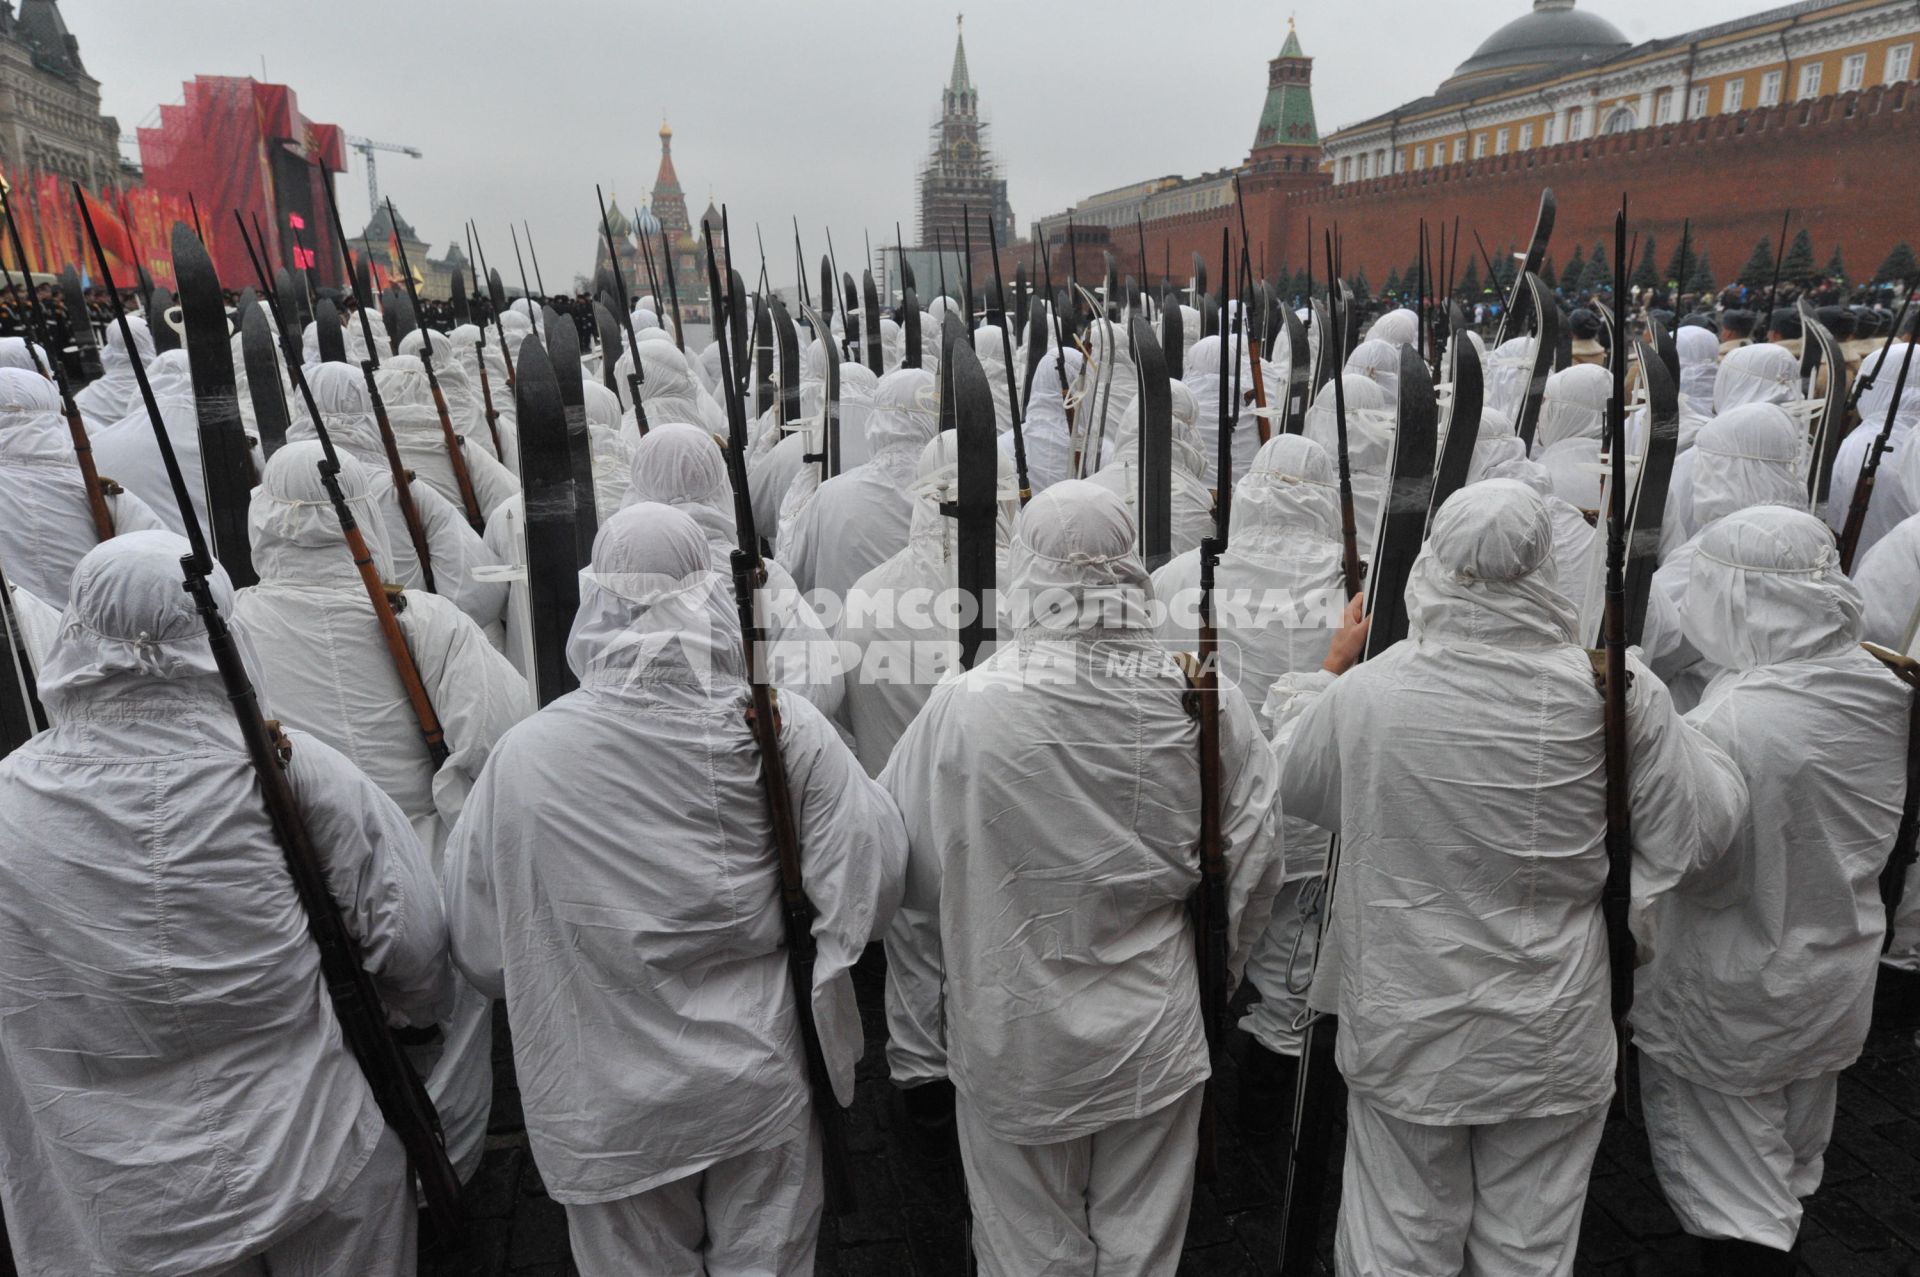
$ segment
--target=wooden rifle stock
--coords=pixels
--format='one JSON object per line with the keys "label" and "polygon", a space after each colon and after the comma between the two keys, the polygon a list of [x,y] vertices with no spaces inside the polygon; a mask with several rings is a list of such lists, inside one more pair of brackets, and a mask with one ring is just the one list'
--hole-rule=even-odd
{"label": "wooden rifle stock", "polygon": [[[305,404],[323,451],[319,473],[395,667],[436,772],[449,756],[444,734],[395,613],[404,603],[399,587],[388,587],[380,578],[368,546],[338,480],[341,465],[300,363],[289,361],[290,375]],[[264,287],[266,281],[263,258],[256,254],[245,224],[235,210],[241,236]],[[273,289],[262,289],[275,327],[285,332],[285,319]]]}
{"label": "wooden rifle stock", "polygon": [[423,525],[411,491],[412,472],[406,468],[398,451],[396,438],[376,381],[374,360],[366,359],[361,364],[365,384],[393,482],[397,501],[407,526],[409,537],[421,566],[424,585],[429,592],[437,593],[428,544]]}
{"label": "wooden rifle stock", "polygon": [[475,343],[476,361],[483,398],[486,420],[497,457],[504,457],[498,426],[498,412],[491,392],[490,377],[485,366],[484,354],[485,350],[484,328],[480,328],[480,338]]}
{"label": "wooden rifle stock", "polygon": [[[846,1143],[844,1114],[835,1096],[814,1020],[812,994],[816,948],[811,926],[815,913],[803,887],[797,822],[789,782],[779,746],[779,724],[772,690],[761,677],[757,657],[764,640],[755,609],[755,594],[763,579],[746,476],[744,388],[736,380],[724,334],[720,354],[722,381],[726,391],[730,433],[727,461],[734,489],[741,544],[731,555],[732,578],[740,619],[751,699],[746,717],[761,758],[763,783],[779,862],[781,900],[789,975],[816,1120],[820,1124],[827,1202],[836,1215],[850,1213],[857,1206]],[[717,316],[723,295],[733,307],[740,299],[730,291],[723,294],[710,237],[706,253],[711,297]]]}
{"label": "wooden rifle stock", "polygon": [[423,342],[420,358],[427,378],[465,514],[476,532],[484,531],[485,521],[464,455],[462,443],[451,422],[448,408],[433,368],[430,344]]}
{"label": "wooden rifle stock", "polygon": [[761,759],[764,790],[779,863],[781,906],[785,933],[787,965],[816,1118],[821,1130],[826,1197],[830,1210],[841,1216],[857,1209],[847,1145],[844,1113],[835,1096],[813,1012],[813,986],[816,949],[812,926],[816,913],[804,889],[797,819],[779,741],[780,726],[773,690],[758,676],[757,653],[762,640],[754,602],[759,570],[751,554],[737,548],[732,554],[732,574],[743,634],[747,639],[750,704],[745,715]]}
{"label": "wooden rifle stock", "polygon": [[[1201,1015],[1209,1055],[1217,1055],[1227,1029],[1229,990],[1228,905],[1221,808],[1222,781],[1217,636],[1212,609],[1214,574],[1220,551],[1218,540],[1207,536],[1200,545],[1200,619],[1197,657],[1187,660],[1188,706],[1198,724],[1201,801],[1198,853],[1200,880],[1188,904],[1193,929]],[[1203,1182],[1212,1182],[1216,1175],[1216,1094],[1211,1077],[1203,1094],[1196,1173]]]}
{"label": "wooden rifle stock", "polygon": [[450,756],[443,730],[397,618],[397,608],[404,606],[404,598],[397,599],[397,586],[392,593],[380,577],[367,544],[338,481],[339,463],[331,459],[321,462],[322,479],[341,526],[342,533],[375,614],[376,620],[436,772]]}
{"label": "wooden rifle stock", "polygon": [[58,378],[64,414],[68,427],[77,464],[80,471],[96,536],[101,541],[110,540],[116,533],[106,497],[121,490],[98,475],[86,429],[80,412],[63,375]]}
{"label": "wooden rifle stock", "polygon": [[[422,339],[419,357],[426,376],[466,517],[477,533],[483,531],[485,522],[465,459],[461,441],[451,422],[450,414],[434,369],[431,339],[432,331],[424,325],[424,311],[420,303],[404,243],[396,236],[393,242],[400,255],[401,271],[417,322],[421,324],[420,334]],[[395,226],[399,224],[389,199],[387,205],[390,219]]]}

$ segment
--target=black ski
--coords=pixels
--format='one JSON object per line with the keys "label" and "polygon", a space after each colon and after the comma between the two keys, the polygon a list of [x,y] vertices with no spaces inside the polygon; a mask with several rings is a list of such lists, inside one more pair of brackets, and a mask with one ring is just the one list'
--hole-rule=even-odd
{"label": "black ski", "polygon": [[1484,402],[1483,370],[1477,350],[1471,341],[1455,340],[1451,347],[1453,383],[1443,447],[1438,464],[1427,516],[1429,523],[1448,498],[1465,485],[1471,464]]}
{"label": "black ski", "polygon": [[268,459],[284,443],[289,422],[289,414],[275,354],[272,324],[260,306],[256,304],[242,311],[242,351],[256,423],[264,454]]}
{"label": "black ski", "polygon": [[255,478],[239,407],[230,341],[230,327],[219,280],[208,253],[191,227],[177,221],[172,232],[172,252],[186,337],[186,349],[195,399],[207,504],[215,554],[238,589],[257,582],[251,561],[247,514]]}
{"label": "black ski", "polygon": [[1538,295],[1526,290],[1525,281],[1527,276],[1536,274],[1541,270],[1547,245],[1553,231],[1557,215],[1557,204],[1552,188],[1543,188],[1534,229],[1523,268],[1516,275],[1501,316],[1491,348],[1496,349],[1506,338],[1518,307],[1524,298],[1530,304],[1538,300]]}
{"label": "black ski", "polygon": [[1161,306],[1161,322],[1160,341],[1169,376],[1175,379],[1182,379],[1184,371],[1184,323],[1180,305],[1175,295],[1169,294],[1163,298]]}
{"label": "black ski", "polygon": [[1312,383],[1313,359],[1309,334],[1292,307],[1283,305],[1279,307],[1289,344],[1288,390],[1282,433],[1299,435],[1304,429],[1304,417],[1315,388]]}
{"label": "black ski", "polygon": [[864,344],[867,367],[878,377],[884,374],[881,316],[881,311],[875,282],[870,271],[864,272],[862,286],[864,321]]}
{"label": "black ski", "polygon": [[1172,454],[1172,415],[1170,381],[1165,360],[1149,323],[1141,316],[1132,321],[1132,334],[1138,379],[1137,508],[1141,551],[1146,568],[1152,572],[1171,558]]}
{"label": "black ski", "polygon": [[517,372],[515,395],[521,477],[524,496],[527,586],[533,641],[533,682],[538,706],[544,706],[578,686],[565,658],[565,644],[579,605],[578,574],[585,561],[580,557],[575,527],[578,506],[566,411],[554,367],[537,337],[525,337],[515,360]]}
{"label": "black ski", "polygon": [[544,308],[546,316],[547,354],[560,396],[575,504],[574,522],[577,562],[583,566],[590,560],[598,523],[595,501],[590,434],[585,413],[584,379],[577,330],[571,321],[560,317],[549,308]]}
{"label": "black ski", "polygon": [[904,288],[902,299],[902,322],[904,341],[902,368],[923,368],[921,313],[915,288],[910,284]]}
{"label": "black ski", "polygon": [[1800,306],[1805,341],[1802,371],[1810,391],[1819,367],[1823,365],[1828,369],[1828,381],[1817,424],[1812,433],[1814,464],[1809,479],[1814,512],[1822,512],[1829,499],[1834,461],[1847,432],[1845,425],[1847,392],[1846,362],[1838,342],[1802,299]]}
{"label": "black ski", "polygon": [[1678,387],[1664,360],[1658,356],[1657,345],[1641,341],[1637,347],[1648,398],[1648,434],[1634,491],[1629,523],[1625,581],[1625,631],[1628,644],[1639,644],[1643,635],[1652,581],[1659,564],[1660,541],[1679,435]]}
{"label": "black ski", "polygon": [[1530,272],[1521,277],[1530,298],[1530,308],[1534,317],[1535,346],[1527,390],[1516,426],[1516,432],[1530,455],[1538,424],[1546,383],[1552,371],[1561,328],[1556,304],[1538,276]]}
{"label": "black ski", "polygon": [[993,627],[996,583],[996,533],[998,490],[998,456],[996,416],[990,385],[970,341],[956,336],[942,367],[951,366],[950,390],[955,422],[958,468],[956,500],[950,512],[957,520],[957,585],[972,600],[971,617],[959,630],[961,667],[972,669]]}

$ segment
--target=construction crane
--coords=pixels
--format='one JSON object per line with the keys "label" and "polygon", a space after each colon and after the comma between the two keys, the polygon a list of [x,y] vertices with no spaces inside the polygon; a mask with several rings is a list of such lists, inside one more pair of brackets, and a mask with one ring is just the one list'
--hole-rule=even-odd
{"label": "construction crane", "polygon": [[346,140],[349,147],[364,155],[369,191],[369,208],[377,212],[381,205],[378,186],[375,151],[397,152],[412,158],[423,158],[423,152],[414,146],[376,141],[363,137],[349,136]]}

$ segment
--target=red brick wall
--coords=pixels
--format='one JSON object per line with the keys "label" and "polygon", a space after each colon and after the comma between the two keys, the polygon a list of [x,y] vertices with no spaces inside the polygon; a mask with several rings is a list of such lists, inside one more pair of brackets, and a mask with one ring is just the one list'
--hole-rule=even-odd
{"label": "red brick wall", "polygon": [[[1854,281],[1865,280],[1896,242],[1920,243],[1920,84],[1904,84],[1561,145],[1335,187],[1325,175],[1249,173],[1243,180],[1243,197],[1256,267],[1264,251],[1266,273],[1305,267],[1310,224],[1316,281],[1325,279],[1322,231],[1338,224],[1347,273],[1363,269],[1376,287],[1415,258],[1418,221],[1461,223],[1462,273],[1477,229],[1494,254],[1525,245],[1543,186],[1554,188],[1559,210],[1550,253],[1556,267],[1604,242],[1611,257],[1612,221],[1623,191],[1629,198],[1630,231],[1656,238],[1657,266],[1663,270],[1679,246],[1683,219],[1692,218],[1692,244],[1708,252],[1714,277],[1723,287],[1734,279],[1760,240],[1777,238],[1783,213],[1792,210],[1792,232],[1808,228],[1820,266],[1839,244]],[[1230,228],[1236,260],[1240,241],[1237,212],[1230,207],[1147,223],[1148,282],[1158,284],[1170,246],[1174,280],[1185,283],[1195,250],[1205,253],[1211,283],[1217,287],[1222,227]],[[1120,274],[1139,273],[1138,237],[1125,229],[1114,234],[1112,248]],[[1002,249],[1009,282],[1015,262],[1029,259],[1037,282],[1038,254],[1025,243]],[[1100,253],[1082,248],[1079,265],[1083,284],[1098,285]],[[990,278],[990,254],[977,253],[976,285]],[[1064,246],[1054,246],[1056,283],[1066,277]]]}
{"label": "red brick wall", "polygon": [[1291,195],[1281,231],[1296,241],[1307,216],[1318,226],[1337,221],[1343,234],[1346,270],[1364,269],[1375,286],[1414,259],[1418,219],[1461,221],[1464,258],[1477,228],[1494,254],[1526,243],[1542,186],[1552,186],[1560,208],[1550,251],[1557,265],[1603,241],[1612,254],[1612,222],[1623,192],[1629,199],[1630,231],[1657,238],[1658,267],[1664,268],[1679,245],[1683,219],[1692,218],[1692,243],[1708,251],[1715,279],[1725,287],[1745,264],[1759,240],[1777,238],[1783,213],[1791,208],[1793,230],[1809,229],[1820,266],[1839,244],[1855,281],[1869,277],[1895,242],[1920,240],[1920,85],[1906,84],[1628,133]]}

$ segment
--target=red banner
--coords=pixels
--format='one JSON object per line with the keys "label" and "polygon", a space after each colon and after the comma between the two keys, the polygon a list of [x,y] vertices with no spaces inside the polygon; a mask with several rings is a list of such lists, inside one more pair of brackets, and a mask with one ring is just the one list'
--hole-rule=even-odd
{"label": "red banner", "polygon": [[[176,222],[193,225],[189,201],[148,189],[88,193],[89,209],[117,285],[134,287],[137,267],[144,267],[156,285],[172,289],[175,282],[171,259],[171,231]],[[98,267],[86,242],[70,181],[56,175],[35,173],[22,175],[1,174],[10,184],[10,197],[32,272],[55,275],[71,264],[87,279],[98,278]],[[217,227],[205,230],[211,251],[218,242]],[[15,265],[9,244],[5,257],[10,267]]]}

